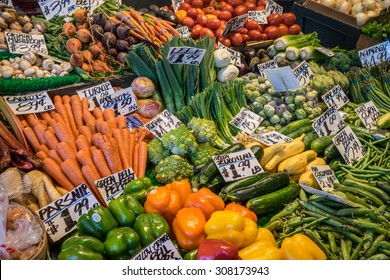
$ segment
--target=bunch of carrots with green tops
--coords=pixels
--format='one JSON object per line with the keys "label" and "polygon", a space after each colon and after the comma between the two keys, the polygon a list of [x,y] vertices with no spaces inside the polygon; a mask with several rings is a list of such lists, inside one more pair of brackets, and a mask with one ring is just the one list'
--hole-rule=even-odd
{"label": "bunch of carrots with green tops", "polygon": [[116,117],[113,108],[108,108],[104,110],[96,107],[90,112],[87,98],[80,99],[79,95],[63,96],[56,95],[53,99],[55,110],[34,114],[20,115],[23,133],[37,156],[42,160],[43,164],[42,168],[62,187],[69,191],[84,182],[100,201],[104,205],[102,198],[94,182],[105,177],[131,167],[138,178],[145,175],[147,159],[147,142],[151,135],[149,131],[144,127],[128,130],[126,122],[126,117],[122,115]]}

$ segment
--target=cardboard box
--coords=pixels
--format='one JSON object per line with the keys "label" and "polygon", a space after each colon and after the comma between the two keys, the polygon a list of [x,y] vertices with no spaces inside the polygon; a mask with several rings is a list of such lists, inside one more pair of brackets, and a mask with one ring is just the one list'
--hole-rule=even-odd
{"label": "cardboard box", "polygon": [[359,50],[365,49],[383,42],[383,41],[373,39],[370,37],[363,34],[361,34],[356,44],[356,49]]}

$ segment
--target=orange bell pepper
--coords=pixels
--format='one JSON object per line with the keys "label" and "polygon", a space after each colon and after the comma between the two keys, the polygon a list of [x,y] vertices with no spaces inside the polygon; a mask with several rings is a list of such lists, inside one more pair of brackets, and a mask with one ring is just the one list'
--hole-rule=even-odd
{"label": "orange bell pepper", "polygon": [[255,222],[257,222],[257,216],[255,213],[244,206],[240,204],[232,203],[230,203],[225,206],[224,210],[227,210],[237,212],[239,213],[243,216],[251,219]]}
{"label": "orange bell pepper", "polygon": [[200,190],[195,193],[191,193],[188,197],[186,202],[185,207],[193,207],[200,208],[203,212],[205,216],[206,220],[208,220],[213,212],[224,209],[225,205],[224,201],[217,195],[207,188],[201,188]]}
{"label": "orange bell pepper", "polygon": [[172,230],[181,248],[188,250],[192,250],[197,249],[199,245],[202,241],[206,239],[206,234],[204,231],[204,227],[206,223],[206,219],[205,216],[200,208],[183,208],[178,211],[174,220],[172,224]]}
{"label": "orange bell pepper", "polygon": [[177,192],[179,195],[181,203],[182,208],[184,208],[186,201],[188,197],[192,192],[192,189],[190,184],[188,180],[183,179],[183,180],[171,182],[173,183],[169,184],[168,184],[165,186],[172,190]]}

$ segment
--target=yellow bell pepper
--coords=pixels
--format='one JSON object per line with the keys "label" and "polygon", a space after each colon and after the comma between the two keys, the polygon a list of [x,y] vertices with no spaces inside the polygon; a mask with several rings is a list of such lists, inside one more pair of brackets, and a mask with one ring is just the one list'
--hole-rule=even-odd
{"label": "yellow bell pepper", "polygon": [[257,238],[255,242],[244,248],[239,251],[239,257],[244,260],[281,260],[281,252],[278,247],[272,232],[265,228],[259,228]]}
{"label": "yellow bell pepper", "polygon": [[234,211],[225,210],[223,211],[216,211],[212,214],[210,218],[206,223],[204,229],[208,239],[220,239],[225,240],[230,242],[234,245],[239,249],[243,248],[255,242],[258,234],[257,228],[257,224],[250,218],[246,218],[239,213]]}
{"label": "yellow bell pepper", "polygon": [[281,254],[283,260],[326,260],[327,258],[324,252],[320,248],[320,247],[313,242],[310,238],[303,234],[296,234],[289,238],[285,238],[282,243],[281,248]]}

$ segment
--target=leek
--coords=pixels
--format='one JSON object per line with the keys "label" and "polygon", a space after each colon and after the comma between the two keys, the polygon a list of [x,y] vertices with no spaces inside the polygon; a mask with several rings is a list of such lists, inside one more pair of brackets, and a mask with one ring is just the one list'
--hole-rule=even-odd
{"label": "leek", "polygon": [[278,63],[286,59],[286,53],[284,52],[279,52],[275,55],[274,60]]}
{"label": "leek", "polygon": [[319,46],[319,42],[318,35],[316,32],[311,32],[313,33],[298,35],[285,35],[276,39],[275,38],[274,45],[275,49],[279,51],[286,50],[286,48],[290,46],[294,46],[298,48],[304,47],[310,45],[314,45]]}
{"label": "leek", "polygon": [[270,45],[267,49],[267,53],[270,58],[272,58],[276,56],[277,55],[277,51],[273,43],[272,45]]}
{"label": "leek", "polygon": [[325,59],[326,58],[325,54],[324,54],[316,49],[318,47],[316,46],[307,46],[302,48],[301,47],[299,55],[302,60],[306,60],[306,61],[310,60],[321,61]]}
{"label": "leek", "polygon": [[285,49],[286,57],[289,61],[294,61],[298,59],[299,59],[300,49],[294,46],[290,46]]}

